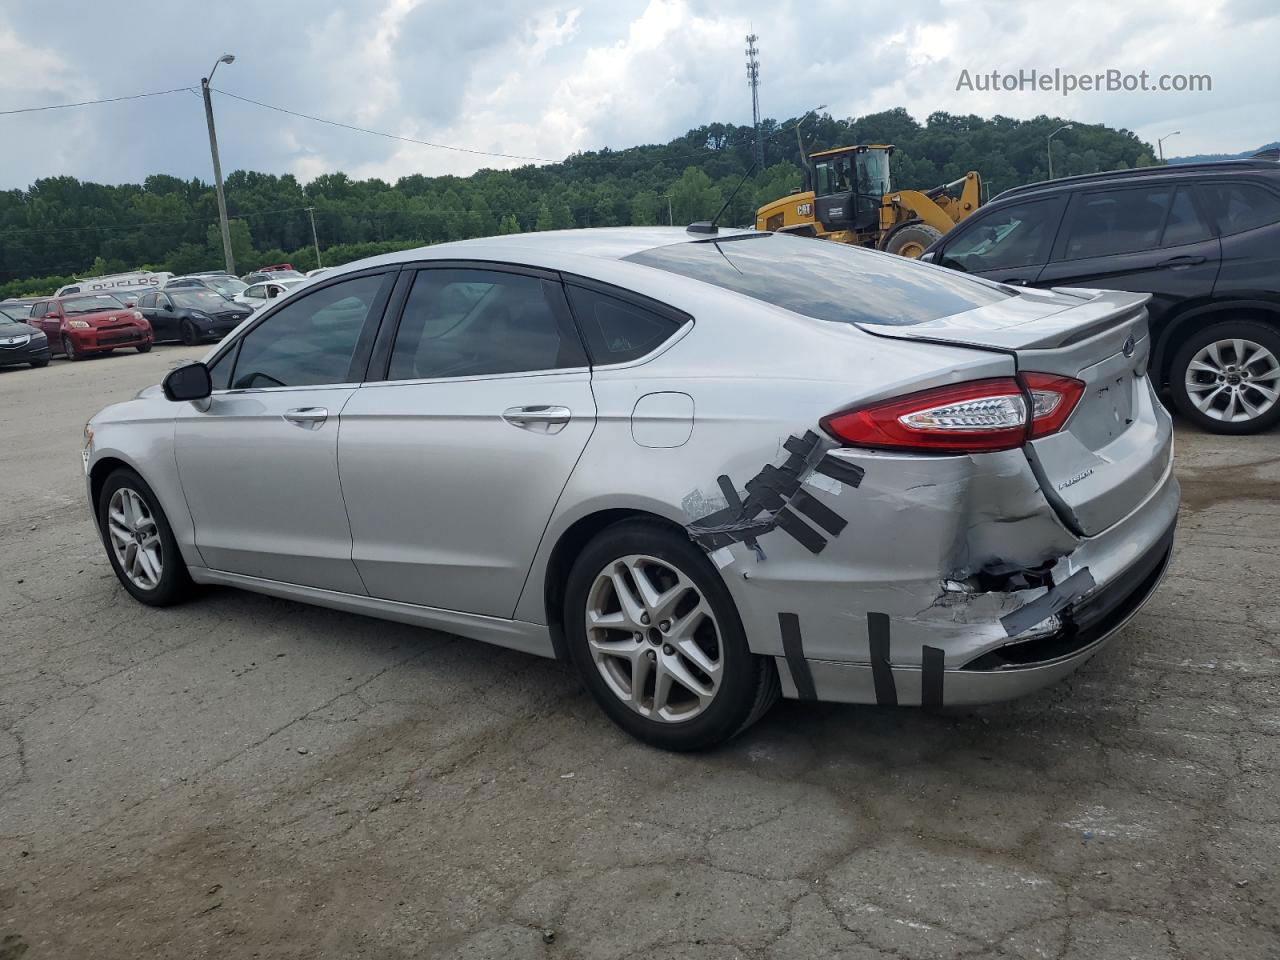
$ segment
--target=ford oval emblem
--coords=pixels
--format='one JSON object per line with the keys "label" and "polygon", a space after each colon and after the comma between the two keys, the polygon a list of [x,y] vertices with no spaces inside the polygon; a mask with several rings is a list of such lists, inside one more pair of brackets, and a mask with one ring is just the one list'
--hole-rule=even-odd
{"label": "ford oval emblem", "polygon": [[1128,359],[1134,355],[1136,347],[1136,343],[1133,336],[1131,334],[1122,345],[1122,354]]}

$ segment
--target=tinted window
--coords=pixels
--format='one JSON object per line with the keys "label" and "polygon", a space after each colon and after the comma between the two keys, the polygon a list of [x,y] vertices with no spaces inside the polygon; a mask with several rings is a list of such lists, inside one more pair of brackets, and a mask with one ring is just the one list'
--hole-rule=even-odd
{"label": "tinted window", "polygon": [[483,270],[443,269],[419,271],[406,301],[390,359],[388,379],[397,380],[490,375],[586,366],[586,360],[575,332],[548,297],[559,297],[559,286],[534,277]]}
{"label": "tinted window", "polygon": [[231,373],[235,362],[237,347],[233,347],[219,356],[209,367],[213,390],[224,390],[229,389]]}
{"label": "tinted window", "polygon": [[1175,191],[1173,201],[1164,230],[1161,246],[1173,246],[1198,242],[1211,238],[1211,231],[1208,225],[1200,215],[1194,203],[1193,188],[1189,186],[1181,186]]}
{"label": "tinted window", "polygon": [[1106,256],[1157,248],[1160,243],[1161,232],[1169,211],[1172,191],[1169,186],[1160,187],[1099,191],[1079,194],[1074,198],[1062,259],[1071,260]]}
{"label": "tinted window", "polygon": [[1217,220],[1223,235],[1228,235],[1270,224],[1280,222],[1280,200],[1268,190],[1256,185],[1245,183],[1208,183],[1201,187],[1210,204],[1210,211]]}
{"label": "tinted window", "polygon": [[206,311],[219,311],[227,306],[227,301],[219,294],[213,291],[201,288],[174,290],[168,297],[176,306],[180,307]]}
{"label": "tinted window", "polygon": [[378,295],[384,277],[375,275],[352,279],[319,290],[279,309],[242,338],[232,380],[235,389],[327,384],[349,382],[351,364],[361,329]]}
{"label": "tinted window", "polygon": [[77,293],[81,292],[79,287],[69,287],[62,291],[62,295],[68,295]]}
{"label": "tinted window", "polygon": [[966,228],[946,245],[941,262],[944,266],[969,272],[1026,267],[1046,262],[1059,220],[1060,203],[1053,199],[1013,204],[994,210]]}
{"label": "tinted window", "polygon": [[601,365],[625,362],[644,356],[658,347],[682,326],[681,322],[623,300],[594,291],[570,285],[568,289],[570,302],[593,364]]}
{"label": "tinted window", "polygon": [[677,243],[631,255],[624,259],[696,279],[817,319],[840,322],[903,325],[922,323],[1006,299],[1010,295],[981,282],[903,258],[842,244],[778,234],[743,234],[744,239]]}

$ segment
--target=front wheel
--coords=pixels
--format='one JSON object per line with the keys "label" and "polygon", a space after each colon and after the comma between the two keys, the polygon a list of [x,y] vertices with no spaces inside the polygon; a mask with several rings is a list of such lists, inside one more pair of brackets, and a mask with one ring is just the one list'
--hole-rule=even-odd
{"label": "front wheel", "polygon": [[135,599],[152,606],[168,606],[187,598],[194,588],[169,523],[154,493],[136,472],[122,467],[108,477],[99,495],[97,507],[99,527],[113,569],[121,583]]}
{"label": "front wheel", "polygon": [[939,230],[921,221],[910,221],[892,229],[884,238],[881,248],[887,252],[913,259],[918,259],[926,249],[943,235]]}
{"label": "front wheel", "polygon": [[62,343],[64,354],[69,361],[80,361],[84,359],[84,355],[77,350],[73,341],[65,335],[62,339]]}
{"label": "front wheel", "polygon": [[704,749],[728,740],[760,718],[780,695],[777,674],[772,659],[752,654],[731,595],[704,553],[686,537],[649,521],[626,521],[607,528],[586,546],[573,566],[567,584],[564,613],[565,631],[571,656],[589,691],[613,721],[637,738],[660,748],[683,751]]}
{"label": "front wheel", "polygon": [[1215,323],[1203,329],[1184,342],[1174,357],[1170,374],[1170,384],[1176,408],[1190,421],[1211,432],[1236,435],[1253,433],[1266,429],[1280,421],[1280,330],[1262,323],[1242,320]]}
{"label": "front wheel", "polygon": [[44,359],[33,360],[29,362],[31,367],[37,369],[42,368],[47,366],[49,362],[49,358],[42,358]]}
{"label": "front wheel", "polygon": [[197,345],[201,340],[194,325],[189,321],[183,321],[181,328],[181,339],[184,345],[191,346]]}

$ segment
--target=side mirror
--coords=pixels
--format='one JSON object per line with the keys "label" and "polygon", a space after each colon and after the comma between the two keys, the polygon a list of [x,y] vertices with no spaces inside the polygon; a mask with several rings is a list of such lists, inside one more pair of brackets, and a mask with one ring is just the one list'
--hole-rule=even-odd
{"label": "side mirror", "polygon": [[166,301],[165,306],[164,304],[164,309],[169,312],[173,312],[175,308],[172,302]]}
{"label": "side mirror", "polygon": [[920,260],[924,262],[934,262],[936,258],[936,252],[926,252],[919,257]]}
{"label": "side mirror", "polygon": [[208,367],[202,362],[195,362],[177,367],[170,371],[162,381],[162,389],[167,399],[176,402],[201,400],[209,397],[212,392],[212,382]]}

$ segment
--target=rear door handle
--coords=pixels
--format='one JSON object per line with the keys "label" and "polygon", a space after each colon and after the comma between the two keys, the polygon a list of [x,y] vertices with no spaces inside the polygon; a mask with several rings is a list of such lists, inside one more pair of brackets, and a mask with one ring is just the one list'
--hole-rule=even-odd
{"label": "rear door handle", "polygon": [[1167,266],[1175,268],[1186,266],[1196,265],[1204,263],[1206,259],[1204,256],[1177,256],[1161,262],[1160,266]]}
{"label": "rear door handle", "polygon": [[293,424],[305,427],[317,427],[327,421],[328,413],[327,408],[317,407],[304,407],[287,410],[283,415],[283,419]]}
{"label": "rear door handle", "polygon": [[553,405],[533,405],[507,408],[502,415],[505,421],[517,427],[535,432],[552,434],[560,432],[571,419],[572,414],[568,407]]}

